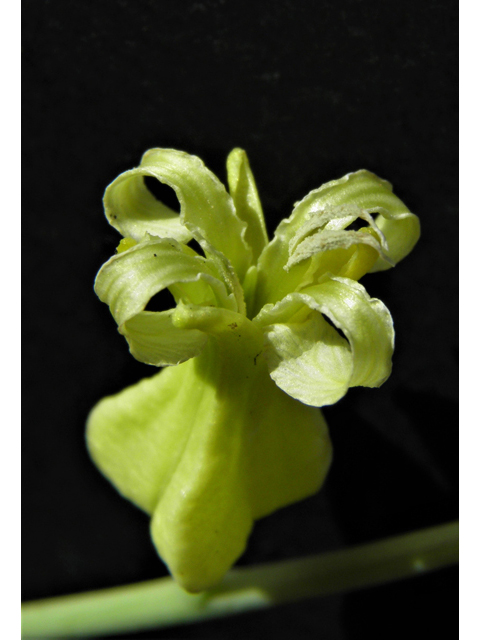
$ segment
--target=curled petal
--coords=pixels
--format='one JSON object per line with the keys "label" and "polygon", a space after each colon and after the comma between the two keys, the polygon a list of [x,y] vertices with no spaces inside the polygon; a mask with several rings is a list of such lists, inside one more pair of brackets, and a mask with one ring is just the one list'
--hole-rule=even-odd
{"label": "curled petal", "polygon": [[357,219],[361,219],[368,223],[377,236],[382,247],[385,247],[385,238],[377,226],[374,219],[368,212],[353,204],[326,207],[317,212],[307,214],[306,221],[302,224],[289,243],[289,250],[292,255],[299,243],[306,239],[313,231],[323,230],[331,232],[340,231],[346,228]]}
{"label": "curled petal", "polygon": [[378,212],[377,223],[379,228],[383,233],[388,243],[387,257],[380,256],[370,271],[373,272],[386,270],[399,262],[411,252],[420,237],[420,223],[417,216],[408,212],[402,211],[400,207],[391,206],[390,208],[382,207],[378,208]]}
{"label": "curled petal", "polygon": [[393,192],[391,183],[366,170],[361,170],[349,174],[338,180],[334,180],[311,192],[295,207],[291,217],[292,229],[300,226],[306,218],[329,207],[335,207],[339,205],[354,205],[371,214],[378,213],[376,224],[384,236],[388,248],[386,252],[389,259],[395,264],[405,257],[412,249],[418,240],[420,233],[419,220]]}
{"label": "curled petal", "polygon": [[389,260],[384,253],[380,242],[371,234],[359,231],[324,231],[307,237],[299,244],[291,254],[284,269],[288,271],[292,266],[307,259],[325,251],[329,251],[339,249],[348,249],[353,246],[364,244],[368,245],[387,260]]}
{"label": "curled petal", "polygon": [[206,338],[199,330],[179,329],[172,324],[172,310],[160,313],[144,311],[149,301],[155,294],[168,286],[177,298],[193,304],[220,306],[236,310],[236,303],[233,294],[229,294],[225,285],[217,276],[215,268],[208,264],[206,260],[172,239],[157,239],[146,241],[116,255],[103,266],[96,278],[95,290],[100,299],[108,304],[121,332],[129,343],[132,354],[143,362],[160,366],[178,363],[197,355],[204,345]]}
{"label": "curled petal", "polygon": [[[275,305],[267,305],[253,321],[264,327],[266,342],[266,353],[271,377],[279,387],[295,398],[309,405],[318,406],[332,404],[341,398],[351,386],[380,386],[390,374],[394,340],[393,324],[388,310],[379,300],[371,298],[360,284],[345,278],[333,278],[325,282],[288,295]],[[345,339],[322,316],[327,317],[336,328],[343,332]]]}
{"label": "curled petal", "polygon": [[105,214],[110,224],[124,236],[141,241],[146,233],[160,237],[170,237],[182,242],[189,242],[193,237],[191,231],[182,224],[179,214],[157,199],[148,189],[145,184],[145,177],[153,177],[151,172],[146,168],[139,167],[122,173],[107,187],[104,197],[104,204]]}
{"label": "curled petal", "polygon": [[304,403],[313,406],[323,406],[335,403],[347,392],[353,366],[352,355],[347,343],[325,320],[321,315],[313,312],[301,323],[290,322],[275,324],[268,327],[265,333],[267,345],[266,355],[272,380],[285,392]]}
{"label": "curled petal", "polygon": [[229,308],[232,304],[225,286],[216,276],[215,272],[204,258],[184,252],[181,245],[172,239],[154,239],[136,245],[130,249],[114,256],[101,269],[97,275],[95,283],[95,290],[100,299],[108,304],[116,321],[120,325],[144,309],[151,297],[165,288],[173,285],[195,282],[205,304],[214,304],[217,300],[219,305]]}
{"label": "curled petal", "polygon": [[[395,264],[409,253],[419,238],[420,230],[418,218],[393,194],[391,184],[364,169],[325,184],[310,193],[296,205],[290,217],[280,223],[273,239],[261,254],[258,264],[258,281],[255,308],[257,313],[265,303],[277,302],[289,293],[305,285],[305,277],[310,265],[305,262],[294,264],[286,274],[284,268],[289,261],[292,241],[296,243],[321,222],[326,230],[338,231],[348,226],[356,216],[351,211],[352,207],[367,214],[379,213],[374,221],[375,229],[383,234],[377,238],[381,243],[385,240],[383,251],[369,268],[372,271],[386,269]],[[350,260],[351,254],[344,258]]]}
{"label": "curled petal", "polygon": [[[170,149],[151,149],[145,153],[139,167],[121,174],[106,190],[104,201],[106,214],[110,223],[124,235],[140,241],[146,232],[163,237],[172,237],[185,242],[194,237],[198,240],[203,238],[229,259],[241,280],[251,263],[251,251],[244,239],[246,224],[236,214],[232,199],[216,176],[208,169],[198,157]],[[150,195],[144,184],[144,177],[153,177],[174,189],[180,204],[180,217]]]}

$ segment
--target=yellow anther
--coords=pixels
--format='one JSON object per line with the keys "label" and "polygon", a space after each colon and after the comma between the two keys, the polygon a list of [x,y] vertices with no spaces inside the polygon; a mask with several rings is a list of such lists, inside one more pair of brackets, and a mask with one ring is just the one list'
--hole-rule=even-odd
{"label": "yellow anther", "polygon": [[132,238],[128,237],[126,237],[121,240],[116,250],[117,254],[124,252],[131,248],[137,244],[137,241]]}

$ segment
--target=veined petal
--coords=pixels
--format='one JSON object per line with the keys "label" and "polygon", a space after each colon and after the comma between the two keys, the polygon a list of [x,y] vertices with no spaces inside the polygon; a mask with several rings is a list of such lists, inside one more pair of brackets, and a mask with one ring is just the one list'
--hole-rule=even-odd
{"label": "veined petal", "polygon": [[295,250],[299,243],[305,240],[311,233],[319,230],[323,230],[332,232],[346,229],[348,226],[359,218],[365,221],[376,233],[382,247],[385,246],[385,239],[376,224],[372,216],[365,210],[354,204],[345,204],[325,208],[317,212],[313,212],[308,214],[305,221],[299,228],[289,243],[290,254]]}
{"label": "veined petal", "polygon": [[108,305],[119,326],[144,309],[151,297],[163,289],[172,285],[195,282],[204,304],[218,304],[232,309],[232,300],[228,295],[225,285],[218,278],[204,257],[183,252],[181,245],[172,239],[152,239],[134,246],[128,250],[114,256],[100,269],[95,282],[95,290],[100,299]]}
{"label": "veined petal", "polygon": [[380,242],[371,234],[359,231],[325,231],[307,237],[302,241],[299,244],[291,254],[285,266],[285,270],[289,270],[292,266],[307,259],[325,251],[330,251],[338,249],[348,249],[353,246],[360,244],[366,244],[376,250],[378,254],[387,258],[384,253]]}
{"label": "veined petal", "polygon": [[380,213],[376,220],[377,227],[383,232],[388,248],[386,252],[394,265],[409,253],[418,240],[420,232],[418,219],[393,192],[391,183],[366,170],[361,170],[356,172],[348,174],[341,179],[332,181],[311,192],[300,202],[296,205],[291,216],[292,225],[291,229],[300,227],[307,216],[311,217],[315,212],[342,205],[353,205],[369,213]]}
{"label": "veined petal", "polygon": [[157,239],[146,241],[116,255],[103,266],[96,278],[95,290],[100,299],[108,304],[112,314],[119,326],[119,331],[126,337],[133,355],[141,361],[159,366],[179,363],[198,354],[205,344],[206,335],[197,330],[178,329],[171,321],[173,310],[161,313],[143,311],[150,299],[166,287],[170,287],[176,298],[190,303],[237,308],[233,294],[228,293],[224,283],[216,276],[216,272],[206,260],[172,239]]}
{"label": "veined petal", "polygon": [[[266,357],[271,377],[280,388],[291,396],[308,405],[321,407],[335,403],[347,392],[353,368],[353,357],[347,341],[338,334],[326,321],[321,314],[313,310],[314,303],[313,299],[294,293],[275,304],[271,311],[273,323],[265,327]],[[299,321],[295,321],[295,314],[300,314]],[[292,314],[291,321],[283,318]],[[283,321],[275,322],[280,317]],[[267,321],[266,315],[262,320]]]}
{"label": "veined petal", "polygon": [[[393,324],[388,310],[379,300],[371,298],[360,284],[345,278],[333,278],[322,283],[288,295],[275,305],[266,305],[253,321],[264,327],[266,342],[266,355],[271,376],[278,386],[293,397],[309,405],[322,406],[338,401],[351,386],[380,386],[390,374],[394,340]],[[347,337],[346,341],[321,315],[325,315]]]}
{"label": "veined petal", "polygon": [[252,250],[254,264],[256,262],[260,254],[268,242],[268,238],[261,204],[253,175],[251,171],[246,152],[236,147],[229,155],[227,159],[227,169],[229,190],[234,202],[237,214],[247,225],[245,238]]}
{"label": "veined petal", "polygon": [[362,285],[347,278],[333,278],[321,284],[304,290],[305,294],[311,296],[317,301],[319,311],[327,316],[346,336],[349,342],[353,358],[353,371],[348,386],[380,387],[391,374],[391,360],[394,348],[394,331],[392,318],[387,308],[380,300],[370,297]]}
{"label": "veined petal", "polygon": [[[246,224],[236,214],[232,199],[216,176],[208,169],[198,157],[170,149],[151,149],[145,153],[139,167],[121,174],[107,189],[104,202],[108,221],[123,234],[138,240],[147,232],[155,235],[172,237],[185,242],[194,237],[198,240],[203,238],[226,256],[242,280],[251,262],[251,251],[244,239]],[[173,219],[172,212],[150,195],[142,183],[145,176],[151,176],[174,189],[180,204],[180,216]]]}
{"label": "veined petal", "polygon": [[[375,220],[376,228],[381,231],[385,239],[384,251],[386,258],[378,257],[370,271],[386,269],[395,264],[409,253],[419,238],[420,228],[418,219],[392,192],[391,184],[367,171],[361,170],[325,184],[308,194],[303,200],[296,204],[291,216],[280,223],[274,238],[261,254],[258,263],[259,273],[255,308],[258,313],[263,304],[279,301],[288,293],[297,290],[302,284],[309,266],[306,262],[294,264],[286,274],[284,268],[290,257],[291,244],[314,219],[324,217],[325,228],[333,230],[343,229],[352,222],[352,215],[350,210],[352,206],[368,214],[379,213]],[[342,214],[342,208],[348,205],[346,211]]]}

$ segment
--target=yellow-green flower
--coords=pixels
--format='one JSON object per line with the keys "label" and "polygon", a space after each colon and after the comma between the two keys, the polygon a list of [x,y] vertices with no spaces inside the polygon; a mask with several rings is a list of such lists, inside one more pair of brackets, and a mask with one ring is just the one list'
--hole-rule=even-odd
{"label": "yellow-green flower", "polygon": [[[296,204],[290,217],[282,221],[269,244],[257,191],[245,152],[235,148],[227,160],[229,192],[198,158],[176,150],[152,149],[145,154],[139,167],[121,174],[106,190],[104,202],[107,220],[124,236],[116,253],[98,273],[94,290],[107,303],[135,358],[146,363],[167,368],[112,397],[105,398],[93,409],[88,422],[88,445],[94,461],[121,493],[151,515],[152,540],[177,581],[188,591],[201,591],[217,583],[242,553],[255,520],[318,491],[324,480],[332,457],[326,424],[318,408],[338,401],[351,386],[380,386],[390,374],[394,337],[391,315],[381,301],[369,297],[359,280],[365,273],[389,268],[411,251],[419,236],[418,218],[392,193],[391,184],[363,170],[323,185]],[[179,215],[154,198],[144,184],[148,175],[175,189],[181,208]],[[163,312],[145,311],[150,298],[167,287],[174,296],[177,307]],[[194,238],[202,248],[203,256],[187,245]],[[347,228],[359,219],[366,225],[357,230]]]}

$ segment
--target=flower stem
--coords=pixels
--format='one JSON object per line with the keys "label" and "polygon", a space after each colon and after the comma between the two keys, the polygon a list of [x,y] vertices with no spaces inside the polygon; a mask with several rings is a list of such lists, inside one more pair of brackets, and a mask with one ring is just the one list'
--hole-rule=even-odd
{"label": "flower stem", "polygon": [[208,592],[196,595],[185,593],[170,577],[161,579],[77,595],[72,595],[23,604],[22,609],[22,637],[26,638],[106,635],[114,633],[181,624],[228,615],[306,598],[334,594],[397,580],[458,563],[458,521],[447,524],[347,549],[304,558],[231,570],[219,586]]}

